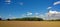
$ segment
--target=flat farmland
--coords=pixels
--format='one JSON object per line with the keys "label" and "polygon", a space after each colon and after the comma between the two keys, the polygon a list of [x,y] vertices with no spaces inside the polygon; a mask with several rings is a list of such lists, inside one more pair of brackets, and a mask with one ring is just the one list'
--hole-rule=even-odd
{"label": "flat farmland", "polygon": [[0,21],[0,27],[60,27],[60,21]]}

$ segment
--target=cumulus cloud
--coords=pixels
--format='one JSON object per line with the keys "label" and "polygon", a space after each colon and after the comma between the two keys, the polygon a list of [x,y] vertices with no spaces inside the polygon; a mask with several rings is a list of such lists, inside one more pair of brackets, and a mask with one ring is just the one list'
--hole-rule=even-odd
{"label": "cumulus cloud", "polygon": [[55,1],[53,5],[57,5],[60,4],[60,1],[57,1],[56,3]]}
{"label": "cumulus cloud", "polygon": [[46,9],[51,9],[53,7],[49,7]]}
{"label": "cumulus cloud", "polygon": [[47,18],[52,19],[60,19],[60,12],[56,11],[51,11],[51,9],[48,13],[49,17]]}
{"label": "cumulus cloud", "polygon": [[44,14],[40,14],[38,17],[42,18],[46,20],[50,20],[55,19],[53,20],[58,19],[60,19],[60,12],[56,11],[54,11],[50,10],[49,12]]}
{"label": "cumulus cloud", "polygon": [[5,0],[6,3],[9,4],[11,3],[11,0]]}
{"label": "cumulus cloud", "polygon": [[57,14],[55,15],[60,14],[60,12],[56,11],[51,11],[50,9],[49,14],[50,15],[55,14]]}

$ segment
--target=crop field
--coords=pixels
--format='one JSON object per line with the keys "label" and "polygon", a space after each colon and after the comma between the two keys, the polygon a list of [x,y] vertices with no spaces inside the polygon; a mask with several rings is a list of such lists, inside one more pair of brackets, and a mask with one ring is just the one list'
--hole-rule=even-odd
{"label": "crop field", "polygon": [[60,21],[0,21],[0,27],[60,27]]}

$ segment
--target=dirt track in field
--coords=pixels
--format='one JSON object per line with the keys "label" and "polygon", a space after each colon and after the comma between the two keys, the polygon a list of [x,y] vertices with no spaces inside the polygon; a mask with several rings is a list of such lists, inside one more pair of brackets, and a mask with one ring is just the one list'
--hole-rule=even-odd
{"label": "dirt track in field", "polygon": [[0,27],[60,27],[60,21],[0,21]]}

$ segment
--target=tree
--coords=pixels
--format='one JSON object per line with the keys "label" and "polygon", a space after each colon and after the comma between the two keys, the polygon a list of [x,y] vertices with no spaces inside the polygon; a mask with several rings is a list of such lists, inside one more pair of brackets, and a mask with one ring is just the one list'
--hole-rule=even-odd
{"label": "tree", "polygon": [[3,19],[1,18],[0,18],[1,21]]}
{"label": "tree", "polygon": [[9,21],[11,19],[8,18],[7,20]]}
{"label": "tree", "polygon": [[42,18],[32,17],[26,17],[22,18],[17,18],[12,20],[23,21],[43,21],[43,19]]}

